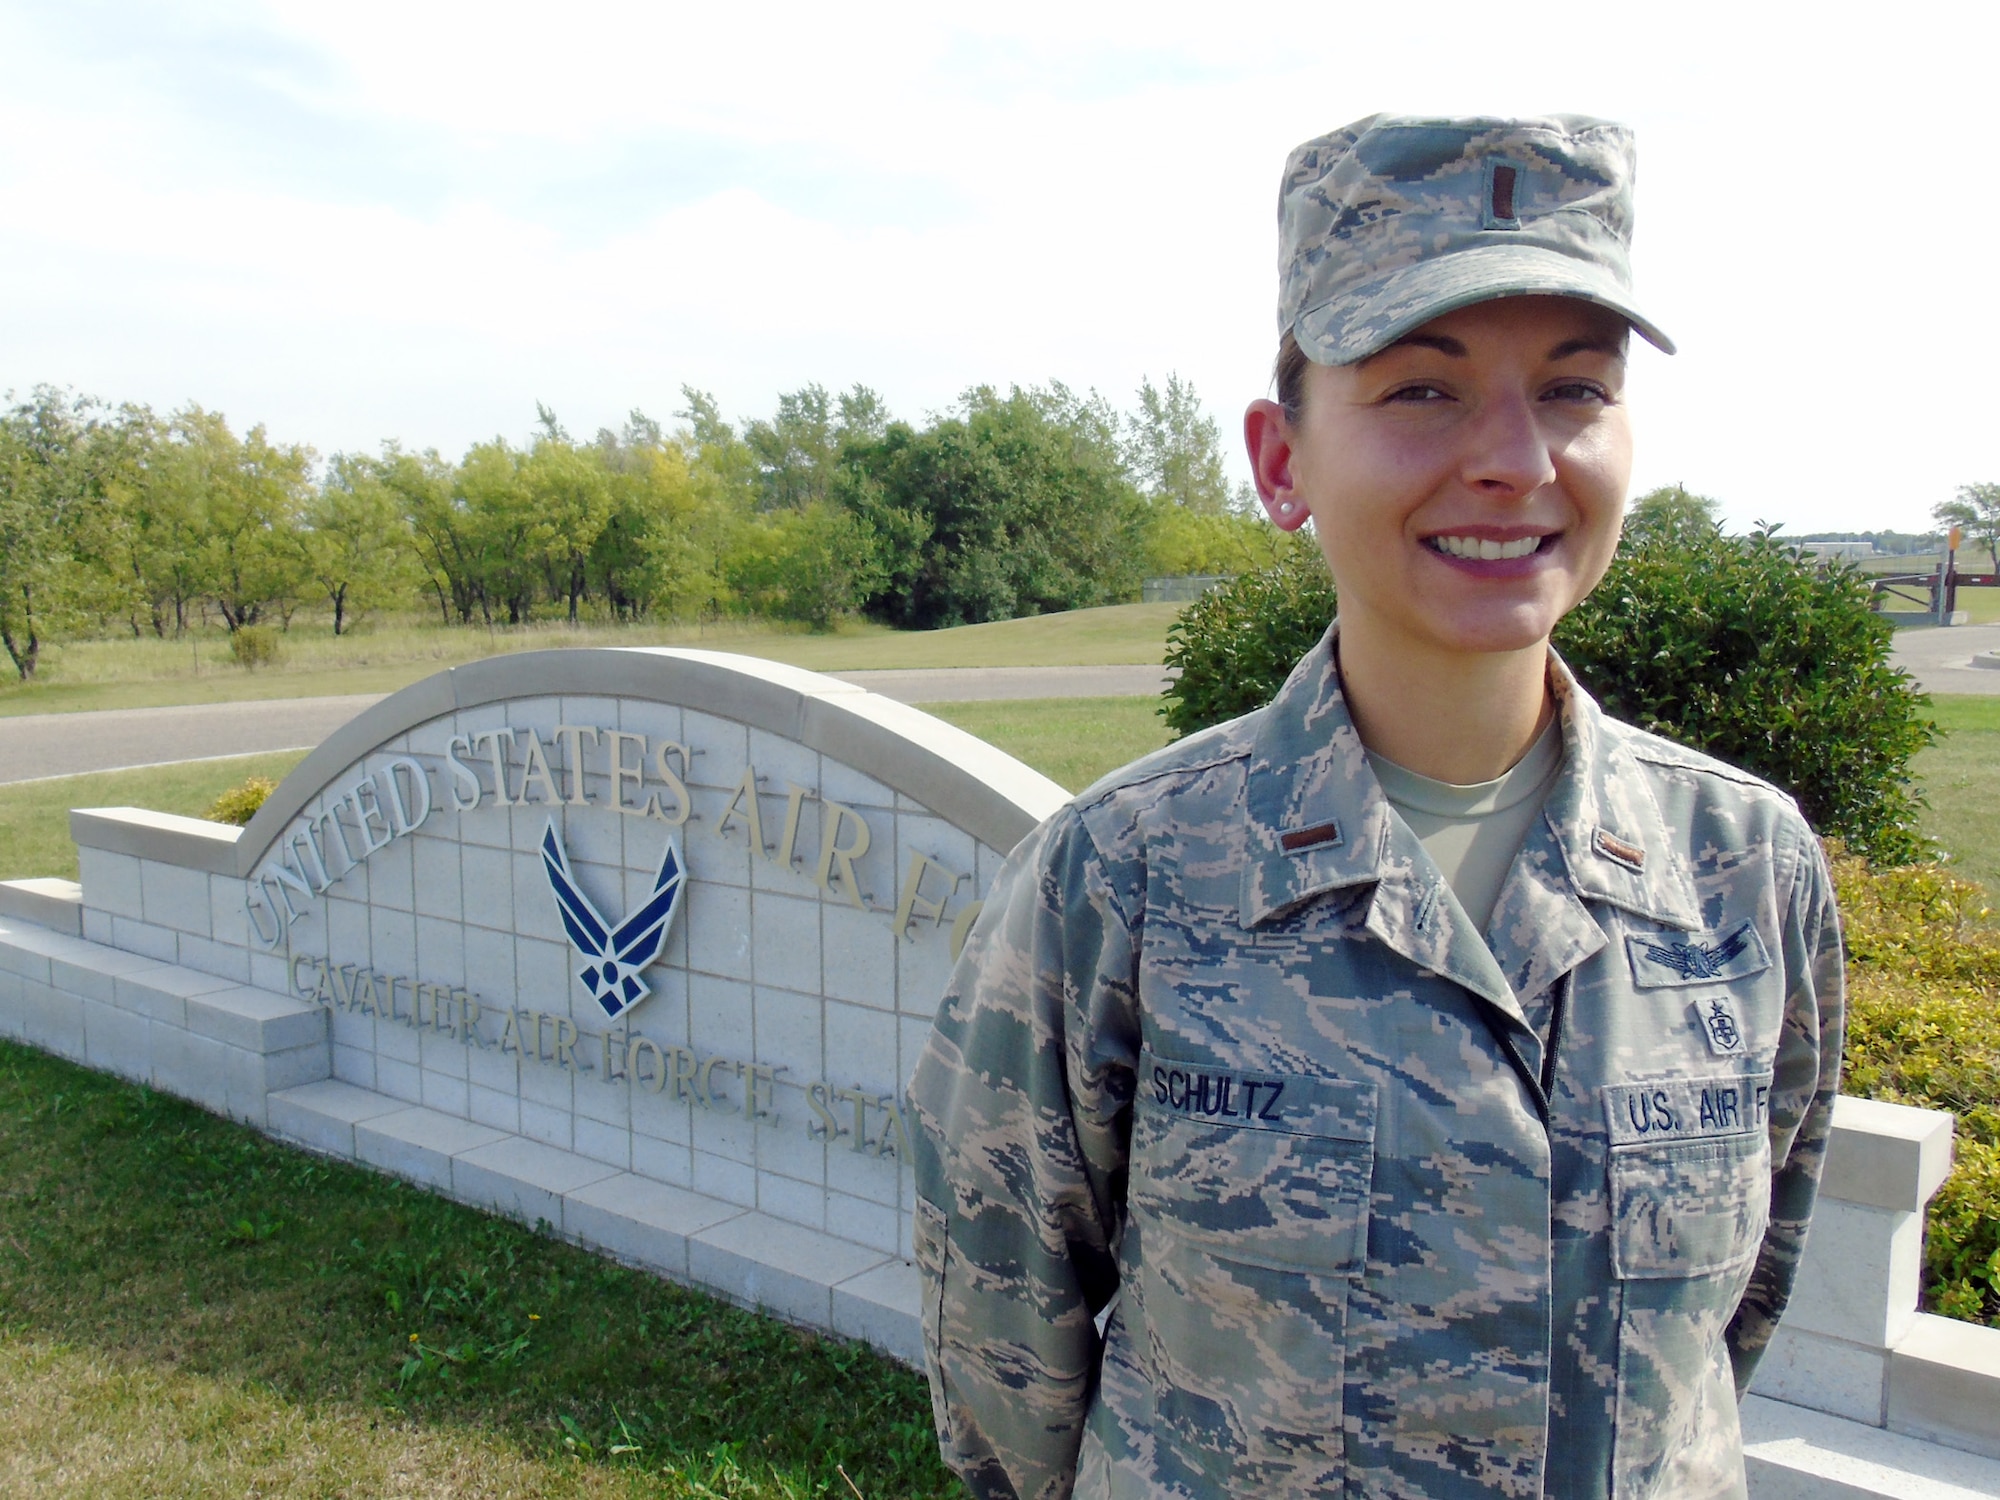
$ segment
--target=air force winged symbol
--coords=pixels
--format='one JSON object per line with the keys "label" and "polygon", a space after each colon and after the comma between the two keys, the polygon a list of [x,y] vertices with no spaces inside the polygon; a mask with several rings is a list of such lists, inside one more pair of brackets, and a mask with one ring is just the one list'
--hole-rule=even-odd
{"label": "air force winged symbol", "polygon": [[656,960],[664,945],[687,881],[678,843],[670,834],[652,893],[638,909],[614,927],[601,916],[573,879],[562,842],[551,819],[541,844],[542,859],[563,925],[575,947],[588,960],[577,975],[609,1018],[618,1018],[650,993],[640,972]]}

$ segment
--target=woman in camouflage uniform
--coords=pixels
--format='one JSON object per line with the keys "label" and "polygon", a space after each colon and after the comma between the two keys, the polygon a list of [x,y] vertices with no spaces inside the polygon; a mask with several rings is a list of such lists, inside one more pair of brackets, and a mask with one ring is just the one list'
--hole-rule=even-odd
{"label": "woman in camouflage uniform", "polygon": [[1550,630],[1600,579],[1615,549],[1631,460],[1623,379],[1630,330],[1671,353],[1629,292],[1630,134],[1604,121],[1370,118],[1294,151],[1282,188],[1279,400],[1254,402],[1244,425],[1260,496],[1280,527],[1312,521],[1337,583],[1341,618],[1266,709],[1177,743],[1087,790],[1015,850],[969,940],[912,1083],[926,1346],[942,1449],[977,1495],[1735,1496],[1744,1492],[1737,1400],[1784,1307],[1803,1243],[1835,1096],[1843,997],[1837,923],[1821,850],[1789,797],[1747,774],[1604,717],[1549,650]]}

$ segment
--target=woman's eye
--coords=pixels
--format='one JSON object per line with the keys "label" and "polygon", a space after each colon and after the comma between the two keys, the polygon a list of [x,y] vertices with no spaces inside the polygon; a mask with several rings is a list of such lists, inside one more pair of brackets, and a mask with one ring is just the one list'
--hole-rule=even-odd
{"label": "woman's eye", "polygon": [[1423,403],[1450,399],[1449,394],[1440,387],[1427,383],[1419,382],[1397,388],[1389,393],[1384,399],[1391,402]]}
{"label": "woman's eye", "polygon": [[1600,402],[1609,400],[1606,390],[1594,382],[1578,380],[1562,382],[1550,388],[1545,399],[1560,401],[1587,401]]}

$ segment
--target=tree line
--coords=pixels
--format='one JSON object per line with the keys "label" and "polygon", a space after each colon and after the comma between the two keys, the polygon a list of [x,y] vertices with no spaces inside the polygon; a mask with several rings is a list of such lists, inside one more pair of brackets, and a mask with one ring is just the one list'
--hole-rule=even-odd
{"label": "tree line", "polygon": [[1144,575],[1239,571],[1269,562],[1275,539],[1224,477],[1218,428],[1188,383],[1171,375],[1163,388],[1144,381],[1129,413],[1060,385],[973,389],[920,424],[892,418],[878,394],[859,384],[838,395],[815,383],[780,396],[772,416],[732,424],[710,394],[688,387],[671,431],[636,409],[619,429],[578,440],[543,406],[531,440],[476,442],[457,459],[388,442],[377,453],[318,454],[256,426],[239,436],[222,415],[192,404],[165,416],[43,385],[0,413],[0,642],[24,681],[50,641],[115,631],[166,638],[203,625],[287,628],[306,609],[343,634],[370,615],[427,613],[443,625],[495,627],[544,619],[629,621],[759,615],[824,628],[854,613],[906,628],[934,628],[1128,600]]}

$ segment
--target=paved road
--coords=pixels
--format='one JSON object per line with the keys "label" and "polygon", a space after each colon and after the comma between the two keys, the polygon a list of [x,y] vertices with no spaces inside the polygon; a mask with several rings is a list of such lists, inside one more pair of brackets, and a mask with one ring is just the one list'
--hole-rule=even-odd
{"label": "paved road", "polygon": [[[379,698],[377,694],[0,718],[0,783],[213,757],[309,747]],[[837,674],[846,680],[907,703],[1093,696],[1133,696],[1157,693],[1166,681],[1164,670],[1150,665],[865,671]],[[1894,659],[1929,692],[2000,694],[2000,670],[1972,668],[1973,654],[2000,649],[2000,624],[1937,629],[1909,628],[1898,632]]]}
{"label": "paved road", "polygon": [[1972,667],[1971,662],[1975,654],[2000,650],[2000,623],[1942,628],[1908,627],[1896,632],[1894,663],[1911,673],[1925,690],[1935,694],[2000,694],[2000,670]]}
{"label": "paved road", "polygon": [[[313,746],[382,695],[354,695],[0,718],[0,783]],[[1090,666],[1086,667],[868,671],[838,674],[846,680],[901,701],[914,703],[1055,697],[1130,696],[1158,693],[1166,678],[1161,668],[1145,666]]]}

